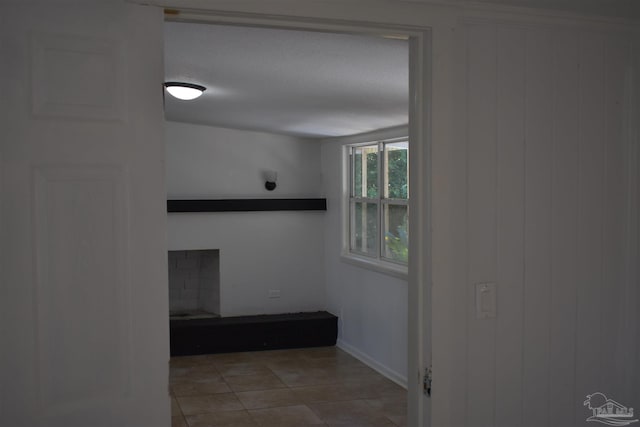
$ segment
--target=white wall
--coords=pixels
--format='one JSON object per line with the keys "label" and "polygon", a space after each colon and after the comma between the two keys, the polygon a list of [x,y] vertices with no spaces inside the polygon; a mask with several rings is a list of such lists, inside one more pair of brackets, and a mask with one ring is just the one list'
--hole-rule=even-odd
{"label": "white wall", "polygon": [[[323,228],[325,211],[291,212],[276,212],[175,213],[168,216],[168,242],[170,250],[197,249],[220,249],[220,307],[222,316],[230,316],[324,310],[325,304],[323,253]],[[165,126],[167,154],[167,188],[169,198],[262,198],[321,197],[320,147],[317,142],[277,135],[170,122]],[[263,169],[278,171],[278,186],[272,193],[264,189]],[[280,298],[269,298],[269,290],[280,290]]]}
{"label": "white wall", "polygon": [[[320,150],[318,144],[311,140],[287,136],[166,121],[165,129],[166,153],[167,194],[169,198],[196,198],[201,197],[224,198],[264,198],[319,197],[321,189],[320,162]],[[264,173],[268,170],[275,170],[278,174],[277,188],[271,192],[264,188]]]}
{"label": "white wall", "polygon": [[[587,394],[599,391],[627,406],[638,407],[640,394],[638,379],[637,253],[628,250],[637,245],[637,158],[636,143],[631,123],[637,124],[637,116],[631,116],[632,45],[629,37],[616,28],[527,23],[473,19],[460,22],[457,112],[460,132],[454,143],[455,162],[450,175],[457,204],[452,211],[457,268],[448,284],[455,291],[448,308],[454,345],[448,349],[453,385],[449,400],[456,403],[450,414],[449,425],[550,426],[584,425],[590,411],[582,405]],[[497,317],[479,321],[475,315],[474,285],[479,282],[497,282]]]}
{"label": "white wall", "polygon": [[374,141],[383,138],[406,136],[407,129],[399,129],[394,131],[374,133],[363,136],[326,140],[322,145],[322,160],[323,182],[328,204],[325,226],[325,267],[327,294],[327,309],[339,317],[339,338],[338,345],[379,370],[399,383],[407,385],[407,327],[408,285],[406,280],[347,263],[341,259],[343,236],[343,185],[344,143]]}

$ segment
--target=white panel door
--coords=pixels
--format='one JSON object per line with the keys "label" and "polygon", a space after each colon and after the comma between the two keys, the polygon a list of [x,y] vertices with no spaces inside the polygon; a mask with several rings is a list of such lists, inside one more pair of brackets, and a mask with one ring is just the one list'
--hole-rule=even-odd
{"label": "white panel door", "polygon": [[10,2],[4,5],[0,25],[1,118],[0,159],[0,331],[0,425],[9,427],[28,426],[169,426],[170,414],[167,382],[168,366],[168,322],[162,120],[162,15],[159,9],[106,0],[83,2]]}

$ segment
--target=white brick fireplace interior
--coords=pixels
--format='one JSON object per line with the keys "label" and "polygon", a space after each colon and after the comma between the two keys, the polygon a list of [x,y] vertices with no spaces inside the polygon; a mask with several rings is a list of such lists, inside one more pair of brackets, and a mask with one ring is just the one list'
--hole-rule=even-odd
{"label": "white brick fireplace interior", "polygon": [[169,251],[169,291],[170,295],[169,302],[170,314],[172,318],[187,318],[219,316],[220,310],[220,293],[219,250],[183,250]]}

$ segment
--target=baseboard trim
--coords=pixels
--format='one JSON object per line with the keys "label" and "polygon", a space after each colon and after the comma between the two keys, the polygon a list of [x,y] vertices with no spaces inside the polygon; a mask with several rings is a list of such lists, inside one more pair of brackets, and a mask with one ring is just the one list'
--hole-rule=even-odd
{"label": "baseboard trim", "polygon": [[395,371],[381,364],[369,356],[349,344],[338,338],[335,346],[344,351],[387,378],[404,388],[407,389],[407,377],[402,375]]}

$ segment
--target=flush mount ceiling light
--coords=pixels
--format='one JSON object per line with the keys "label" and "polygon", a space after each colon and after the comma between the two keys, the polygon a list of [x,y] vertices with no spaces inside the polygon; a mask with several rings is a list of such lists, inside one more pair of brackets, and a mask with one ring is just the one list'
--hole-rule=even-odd
{"label": "flush mount ceiling light", "polygon": [[205,87],[200,85],[188,83],[180,82],[166,82],[164,85],[168,92],[174,97],[181,100],[192,100],[198,98],[206,89]]}

